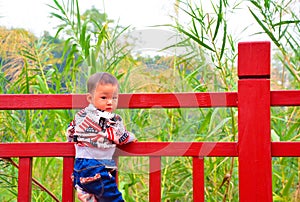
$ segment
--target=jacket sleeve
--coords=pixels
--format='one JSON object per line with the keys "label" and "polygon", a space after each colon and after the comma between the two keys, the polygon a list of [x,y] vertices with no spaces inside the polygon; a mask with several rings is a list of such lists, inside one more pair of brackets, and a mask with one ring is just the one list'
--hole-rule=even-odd
{"label": "jacket sleeve", "polygon": [[125,144],[131,142],[136,142],[137,140],[134,134],[126,130],[122,118],[118,115],[116,115],[116,123],[110,126],[107,130],[107,138],[112,141],[116,144],[120,145]]}
{"label": "jacket sleeve", "polygon": [[69,125],[66,132],[66,137],[68,142],[73,142],[74,135],[75,131],[75,121],[73,120]]}

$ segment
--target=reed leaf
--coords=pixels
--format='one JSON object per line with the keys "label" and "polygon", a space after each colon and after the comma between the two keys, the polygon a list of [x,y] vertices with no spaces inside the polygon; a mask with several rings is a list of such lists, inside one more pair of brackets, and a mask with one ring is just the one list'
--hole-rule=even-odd
{"label": "reed leaf", "polygon": [[[223,0],[220,0],[219,3],[219,7],[218,11],[215,10],[216,14],[217,13],[217,17],[218,15],[215,31],[212,39],[214,42],[219,32],[219,29],[221,24],[223,20],[223,8],[222,4]],[[223,40],[224,43],[227,40]],[[217,8],[213,8],[215,9]]]}
{"label": "reed leaf", "polygon": [[275,37],[272,32],[270,32],[268,28],[267,28],[256,14],[249,8],[249,10],[252,15],[260,26],[264,31],[270,38],[275,45],[276,43],[276,46],[280,47],[280,45],[278,41]]}

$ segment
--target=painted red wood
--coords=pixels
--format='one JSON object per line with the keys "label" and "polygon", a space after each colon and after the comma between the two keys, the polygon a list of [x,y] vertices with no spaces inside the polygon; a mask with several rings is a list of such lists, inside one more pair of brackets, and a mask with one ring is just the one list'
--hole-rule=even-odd
{"label": "painted red wood", "polygon": [[286,90],[284,91],[271,91],[271,106],[300,106],[300,90]]}
{"label": "painted red wood", "polygon": [[23,158],[19,158],[19,163],[18,182],[18,201],[27,202],[31,202],[31,198],[32,182],[32,158],[30,157],[21,157]]}
{"label": "painted red wood", "polygon": [[63,179],[62,184],[63,182],[62,189],[62,202],[73,202],[75,198],[74,197],[74,189],[71,187],[73,186],[72,184],[71,175],[73,171],[74,159],[73,155],[72,157],[64,157],[63,160]]}
{"label": "painted red wood", "polygon": [[272,142],[271,144],[272,152],[272,156],[275,157],[300,157],[300,142]]}
{"label": "painted red wood", "polygon": [[205,158],[201,157],[196,156],[198,157],[193,157],[193,201],[202,202],[206,201],[205,200],[205,194],[204,196],[205,191],[204,170],[204,159]]}
{"label": "painted red wood", "polygon": [[[238,140],[239,147],[238,151],[239,173],[239,193],[240,201],[247,202],[262,202],[272,202],[272,174],[270,124],[270,80],[266,78],[270,75],[270,57],[267,55],[270,54],[270,43],[247,43],[239,44],[239,61],[242,60],[244,62],[239,62],[239,76],[241,76],[238,82],[238,129],[239,133]],[[257,79],[256,79],[251,76],[259,75]],[[263,56],[268,59],[261,58],[260,53]],[[266,77],[261,77],[262,75]]]}
{"label": "painted red wood", "polygon": [[153,156],[152,155],[149,159],[149,201],[154,201],[152,202],[158,201],[156,202],[161,201],[161,157]]}
{"label": "painted red wood", "polygon": [[[238,156],[238,150],[237,152],[238,145],[234,142],[167,142],[138,142],[136,143],[132,143],[125,145],[119,146],[115,154],[117,156],[161,156]],[[46,143],[0,143],[1,150],[0,151],[0,157],[26,157],[28,156],[45,157],[57,156],[70,157],[74,156],[75,152],[74,148],[73,143],[54,143],[48,142]]]}
{"label": "painted red wood", "polygon": [[29,157],[33,156],[38,157],[51,157],[55,156],[70,157],[74,157],[75,151],[73,143],[52,143],[49,142],[45,143],[1,143],[0,146],[1,150],[0,151],[0,157]]}
{"label": "painted red wood", "polygon": [[246,77],[251,77],[255,76],[264,77],[270,77],[270,57],[271,59],[270,52],[270,42],[262,41],[260,42],[240,42],[238,45],[238,74],[239,78]]}
{"label": "painted red wood", "polygon": [[[209,142],[193,142],[192,144],[188,142],[138,142],[119,147],[116,152],[116,156],[150,156],[148,155],[157,156],[193,156],[216,157],[227,156],[234,157],[238,157],[238,143],[224,142],[215,143]],[[39,157],[74,157],[75,153],[73,143],[66,143],[49,142],[45,143],[0,143],[0,157],[4,158],[7,157],[26,157],[30,156]],[[300,156],[300,142],[272,142],[271,145],[273,157],[295,157]],[[212,152],[198,152],[204,148],[213,148]],[[174,146],[168,148],[170,144]],[[166,151],[170,149],[173,151]],[[185,148],[189,148],[186,151]],[[162,148],[166,149],[161,150]]]}
{"label": "painted red wood", "polygon": [[[113,156],[113,158],[117,166],[119,163],[119,156]],[[117,173],[116,171],[116,177],[115,177],[117,185],[119,185],[118,171]]]}
{"label": "painted red wood", "polygon": [[[233,92],[221,93],[173,93],[133,94],[120,94],[120,99],[118,108],[122,109],[127,108],[179,108],[214,107],[237,107],[237,93]],[[27,94],[0,94],[0,110],[21,109],[80,109],[87,105],[86,96],[85,94],[41,94],[37,95]],[[300,106],[300,90],[292,90],[288,91],[271,91],[271,106]]]}
{"label": "painted red wood", "polygon": [[[133,94],[120,94],[118,108],[173,108],[214,107],[237,107],[237,93],[214,93],[167,93]],[[0,110],[19,109],[77,109],[85,107],[88,104],[86,98],[86,94],[42,94],[38,95],[28,94],[2,94],[0,97]]]}
{"label": "painted red wood", "polygon": [[84,95],[60,94],[6,94],[4,95],[0,95],[0,109],[70,109],[80,107],[87,104],[86,96]]}
{"label": "painted red wood", "polygon": [[[26,156],[66,156],[68,160],[64,160],[64,167],[65,165],[63,176],[64,176],[63,185],[63,201],[68,201],[69,199],[70,193],[73,193],[73,187],[66,185],[70,183],[66,181],[70,179],[70,174],[73,167],[73,161],[74,151],[72,143],[0,143],[0,157],[8,157],[10,151],[16,151],[12,157],[17,157],[22,155],[23,148],[26,152]],[[140,155],[149,155],[153,153],[153,150],[149,148],[156,148],[155,151],[160,149],[164,146],[168,145],[168,143],[159,143],[155,142],[151,143],[143,142],[137,142],[139,143],[130,144],[126,147],[122,147],[118,154],[118,155],[135,156],[135,151]],[[280,156],[287,157],[289,156],[296,157],[300,156],[300,142],[271,142],[272,156]],[[221,149],[219,152],[213,152],[205,156],[218,156],[222,151],[223,146],[228,148],[224,150],[228,156],[237,156],[237,143],[217,143],[216,147]],[[186,153],[184,153],[192,156],[196,156],[198,152],[194,147],[200,147],[207,143],[195,143],[190,148],[191,150]],[[196,170],[194,167],[193,178],[198,179],[203,179],[201,175],[202,169],[197,168]],[[201,185],[204,185],[200,181],[196,180],[196,186],[199,191]],[[183,145],[190,143],[175,143],[173,144],[183,148],[185,147]],[[142,151],[146,144],[150,145],[146,152]],[[194,162],[194,166],[202,168],[202,165],[199,166],[198,162]],[[179,155],[183,152],[179,148],[177,155]],[[155,154],[163,155],[164,152],[156,153]],[[30,151],[26,151],[30,147],[33,149]],[[53,148],[57,148],[53,151],[49,152],[46,152],[50,150],[53,150]],[[19,193],[24,195],[23,188],[21,193]],[[196,157],[193,157],[199,160],[193,160],[196,161],[200,160]],[[24,170],[19,172],[24,173]],[[172,154],[175,155],[176,151]],[[166,154],[170,154],[168,151]],[[22,180],[18,181],[21,183]],[[211,146],[211,143],[208,144]]]}
{"label": "painted red wood", "polygon": [[136,94],[124,94],[120,95],[119,108],[184,108],[205,107],[232,107],[237,106],[237,93],[222,93],[212,92],[210,93],[158,93]]}
{"label": "painted red wood", "polygon": [[138,143],[129,144],[118,147],[115,154],[123,156],[132,156],[130,155],[139,156],[196,156],[238,156],[238,147],[237,143],[233,142],[217,142],[219,143],[213,142],[136,142]]}
{"label": "painted red wood", "polygon": [[256,79],[249,79],[245,80],[239,80],[239,96],[238,125],[239,135],[238,139],[239,149],[239,177],[240,201],[245,201],[258,202],[263,201],[265,202],[272,201],[272,179],[271,156],[270,131],[270,107],[269,80]]}
{"label": "painted red wood", "polygon": [[[270,47],[270,42],[244,42],[239,44],[238,51],[238,75],[240,79],[238,83],[238,92],[225,92],[219,93],[215,92],[199,93],[178,93],[120,94],[119,108],[173,108],[238,107],[238,125],[239,133],[238,142],[141,142],[120,146],[115,153],[116,157],[121,156],[150,156],[149,191],[149,201],[161,201],[161,156],[193,156],[193,195],[194,201],[204,201],[204,157],[219,156],[237,156],[239,160],[239,183],[240,201],[262,201],[267,202],[272,201],[272,170],[271,166],[272,156],[291,156],[296,157],[300,156],[300,142],[270,142],[270,106],[300,106],[300,90],[280,91],[270,91]],[[19,157],[20,165],[18,187],[18,201],[31,201],[32,157],[44,157],[56,156],[64,158],[62,201],[74,201],[74,196],[70,176],[72,172],[75,153],[73,143],[0,143],[0,157]],[[27,95],[0,95],[0,110],[19,109],[80,109],[87,105],[86,94],[36,95]]]}

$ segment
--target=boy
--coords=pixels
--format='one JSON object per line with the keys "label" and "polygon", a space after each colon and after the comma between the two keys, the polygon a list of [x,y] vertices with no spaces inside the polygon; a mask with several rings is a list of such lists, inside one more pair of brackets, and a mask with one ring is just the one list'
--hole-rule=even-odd
{"label": "boy", "polygon": [[76,153],[74,166],[73,179],[73,184],[77,191],[78,198],[82,201],[103,202],[117,202],[124,201],[115,180],[117,166],[112,158],[115,150],[116,144],[124,144],[136,141],[135,136],[126,130],[123,124],[122,118],[119,115],[111,113],[117,108],[119,85],[117,79],[109,73],[102,72],[93,74],[89,79],[87,83],[88,92],[87,99],[90,104],[75,115],[75,119],[70,123],[67,132],[68,141],[74,141]]}

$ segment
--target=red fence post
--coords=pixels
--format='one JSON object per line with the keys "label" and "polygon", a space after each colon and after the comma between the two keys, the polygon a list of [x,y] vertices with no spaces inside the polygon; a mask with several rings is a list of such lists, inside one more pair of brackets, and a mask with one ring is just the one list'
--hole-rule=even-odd
{"label": "red fence post", "polygon": [[32,158],[30,157],[22,157],[20,158],[19,159],[19,163],[18,182],[18,201],[21,202],[30,202],[31,200],[32,182]]}
{"label": "red fence post", "polygon": [[238,74],[239,78],[238,85],[238,126],[239,134],[238,139],[239,173],[239,193],[240,201],[244,202],[247,201],[268,202],[272,201],[272,168],[270,128],[270,42],[244,42],[238,44]]}
{"label": "red fence post", "polygon": [[63,178],[62,195],[62,202],[73,202],[74,200],[74,194],[73,183],[71,177],[72,171],[73,173],[74,157],[64,157],[63,160]]}
{"label": "red fence post", "polygon": [[202,202],[206,201],[205,200],[205,193],[204,195],[205,189],[204,164],[204,158],[202,157],[193,157],[193,201]]}
{"label": "red fence post", "polygon": [[150,156],[149,163],[150,163],[149,174],[149,201],[152,202],[161,201],[161,157],[158,157]]}

